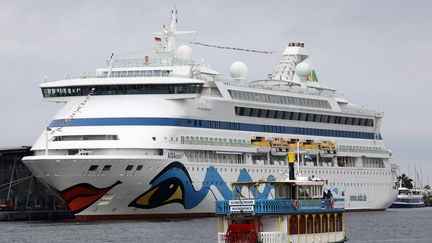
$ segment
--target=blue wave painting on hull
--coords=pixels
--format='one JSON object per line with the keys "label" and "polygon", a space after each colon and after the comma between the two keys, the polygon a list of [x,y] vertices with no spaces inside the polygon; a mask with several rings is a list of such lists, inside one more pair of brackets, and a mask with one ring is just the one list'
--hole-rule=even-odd
{"label": "blue wave painting on hull", "polygon": [[[181,203],[185,209],[192,209],[202,202],[209,192],[210,188],[214,188],[217,189],[224,199],[228,200],[232,198],[232,192],[218,172],[216,168],[212,166],[208,166],[201,189],[197,191],[194,187],[190,176],[187,170],[183,164],[179,162],[172,162],[167,166],[156,176],[150,181],[151,188],[139,196],[129,204],[129,207],[133,207],[149,209],[172,203]],[[244,167],[240,172],[237,182],[241,182],[252,181],[252,179]],[[258,193],[259,198],[268,198],[272,186],[266,185],[263,191]],[[274,180],[274,176],[270,175],[267,179],[270,180]],[[251,194],[256,195],[255,189],[251,189]]]}

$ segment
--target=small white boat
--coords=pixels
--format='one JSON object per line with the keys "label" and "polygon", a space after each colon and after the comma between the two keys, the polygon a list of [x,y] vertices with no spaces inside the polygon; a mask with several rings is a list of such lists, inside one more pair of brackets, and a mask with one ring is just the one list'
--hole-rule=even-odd
{"label": "small white boat", "polygon": [[399,190],[399,193],[397,198],[390,207],[391,208],[414,208],[425,207],[425,204],[423,200],[423,194],[421,189],[409,189],[405,187],[400,186],[398,190]]}

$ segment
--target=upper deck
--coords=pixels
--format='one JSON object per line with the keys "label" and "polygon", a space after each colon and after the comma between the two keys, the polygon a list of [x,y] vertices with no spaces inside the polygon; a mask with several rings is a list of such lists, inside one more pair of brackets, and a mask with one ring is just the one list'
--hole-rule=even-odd
{"label": "upper deck", "polygon": [[[254,215],[289,214],[309,213],[344,212],[344,198],[335,198],[330,194],[323,192],[323,187],[326,181],[320,180],[288,180],[287,177],[273,181],[239,182],[232,183],[232,188],[233,196],[232,200],[220,200],[216,202],[216,215],[239,215],[250,214]],[[263,199],[259,197],[259,187],[269,190],[274,189],[274,199]],[[282,178],[287,175],[281,175]]]}

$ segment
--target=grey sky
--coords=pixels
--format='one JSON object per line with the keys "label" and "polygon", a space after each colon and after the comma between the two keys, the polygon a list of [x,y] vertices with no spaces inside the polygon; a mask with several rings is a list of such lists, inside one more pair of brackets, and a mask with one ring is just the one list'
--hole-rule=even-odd
{"label": "grey sky", "polygon": [[[289,41],[303,41],[311,56],[321,83],[337,88],[351,102],[383,110],[385,115],[382,133],[387,147],[393,150],[394,160],[407,172],[409,162],[412,176],[414,164],[423,171],[424,182],[428,174],[432,184],[432,167],[428,150],[432,133],[430,104],[432,104],[430,67],[432,58],[432,1],[262,1],[200,1],[176,1],[179,12],[179,30],[197,30],[197,35],[185,36],[184,39],[194,39],[205,42],[238,47],[282,51]],[[61,105],[43,102],[38,86],[46,74],[49,80],[61,79],[66,74],[76,74],[103,66],[111,53],[123,53],[153,47],[152,32],[159,31],[164,23],[168,23],[170,10],[175,1],[56,1],[4,1],[0,2],[0,66],[1,76],[0,101],[2,114],[0,121],[0,147],[32,144]],[[194,58],[210,60],[213,68],[227,75],[230,63],[240,59],[249,66],[249,79],[258,79],[266,76],[278,62],[280,54],[267,55],[217,50],[193,46]],[[148,51],[125,57],[141,57],[152,52]]]}

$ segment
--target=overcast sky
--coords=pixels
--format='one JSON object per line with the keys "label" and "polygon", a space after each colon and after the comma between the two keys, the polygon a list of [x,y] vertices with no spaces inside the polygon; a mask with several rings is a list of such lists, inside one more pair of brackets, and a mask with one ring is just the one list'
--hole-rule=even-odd
{"label": "overcast sky", "polygon": [[[385,111],[382,132],[386,146],[393,151],[393,159],[407,173],[409,163],[410,173],[414,177],[414,163],[426,182],[427,175],[432,183],[431,141],[432,137],[431,111],[432,97],[431,63],[432,57],[432,1],[342,1],[249,1],[216,1],[175,1],[179,14],[179,30],[197,30],[197,34],[181,38],[235,47],[282,51],[289,41],[302,41],[309,52],[321,83],[338,89],[351,102]],[[161,30],[163,24],[168,23],[174,1],[62,1],[10,1],[0,0],[0,99],[1,111],[0,128],[1,134],[0,147],[31,145],[47,125],[61,105],[44,102],[38,86],[45,76],[51,81],[63,78],[67,74],[77,74],[103,66],[112,52],[119,54],[153,47],[152,33]],[[230,64],[238,60],[245,62],[249,69],[248,79],[264,78],[280,60],[280,53],[270,55],[241,53],[193,46],[194,58],[209,60],[213,68],[227,75]],[[134,53],[123,58],[142,57],[152,51]]]}

